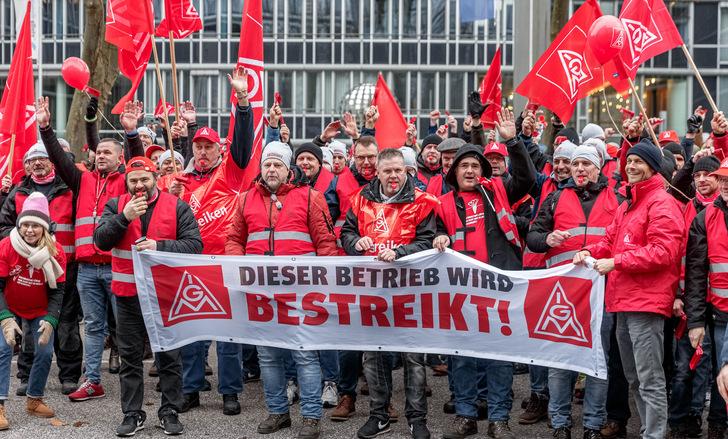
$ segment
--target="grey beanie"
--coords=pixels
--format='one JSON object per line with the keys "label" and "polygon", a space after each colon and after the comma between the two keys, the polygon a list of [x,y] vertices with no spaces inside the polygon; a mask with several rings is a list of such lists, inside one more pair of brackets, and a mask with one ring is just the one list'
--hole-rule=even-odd
{"label": "grey beanie", "polygon": [[406,167],[417,169],[416,160],[416,153],[412,148],[407,146],[399,147],[399,150],[402,154],[404,159],[404,163]]}
{"label": "grey beanie", "polygon": [[566,158],[570,160],[573,153],[578,146],[568,140],[566,140],[559,144],[556,148],[553,155],[553,159],[562,158]]}
{"label": "grey beanie", "polygon": [[264,148],[261,157],[261,165],[267,160],[272,159],[276,159],[282,161],[288,169],[290,169],[292,154],[291,148],[285,143],[277,141],[274,141],[267,144]]}
{"label": "grey beanie", "polygon": [[594,164],[597,168],[601,169],[601,164],[599,156],[596,150],[588,145],[583,145],[576,148],[573,152],[571,158],[572,163],[576,158],[583,158],[588,160]]}
{"label": "grey beanie", "polygon": [[584,128],[581,134],[582,143],[590,139],[595,138],[602,138],[599,140],[603,140],[606,137],[603,129],[598,125],[592,123],[588,123]]}

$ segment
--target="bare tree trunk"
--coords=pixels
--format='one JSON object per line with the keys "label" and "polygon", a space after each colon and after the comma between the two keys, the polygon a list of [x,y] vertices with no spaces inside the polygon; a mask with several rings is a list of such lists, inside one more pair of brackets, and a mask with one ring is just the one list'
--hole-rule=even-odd
{"label": "bare tree trunk", "polygon": [[[553,6],[551,18],[551,41],[553,42],[568,21],[568,14],[569,0],[553,0]],[[545,120],[550,124],[545,128],[541,139],[541,143],[547,146],[547,153],[553,154],[553,150],[554,134],[552,125],[550,121],[553,114],[551,110],[544,108],[544,112]],[[569,121],[563,121],[565,125]]]}
{"label": "bare tree trunk", "polygon": [[[102,113],[109,97],[113,86],[119,74],[117,47],[105,41],[105,9],[103,0],[84,0],[85,14],[85,25],[82,58],[88,65],[90,70],[89,86],[102,92],[99,98],[98,112]],[[86,142],[84,117],[86,112],[86,106],[89,99],[84,92],[76,90],[73,97],[67,124],[67,130],[65,138],[69,141],[72,151],[79,161],[83,157],[82,148]]]}

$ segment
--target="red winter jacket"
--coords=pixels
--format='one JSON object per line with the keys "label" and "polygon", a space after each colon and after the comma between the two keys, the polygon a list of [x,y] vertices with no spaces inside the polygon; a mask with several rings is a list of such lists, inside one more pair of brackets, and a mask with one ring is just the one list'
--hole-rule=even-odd
{"label": "red winter jacket", "polygon": [[627,187],[628,201],[621,204],[618,209],[613,222],[606,230],[606,235],[596,244],[586,247],[595,259],[606,258],[614,258],[616,269],[608,275],[605,298],[607,312],[637,311],[658,313],[668,317],[672,314],[672,307],[679,279],[681,251],[684,247],[683,243],[685,226],[680,205],[664,189],[662,178],[659,174],[647,180]]}

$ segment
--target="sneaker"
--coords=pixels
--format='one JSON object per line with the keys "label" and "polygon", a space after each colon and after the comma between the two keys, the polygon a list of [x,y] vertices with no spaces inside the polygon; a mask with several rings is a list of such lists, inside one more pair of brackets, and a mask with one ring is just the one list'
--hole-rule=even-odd
{"label": "sneaker", "polygon": [[583,439],[602,439],[601,431],[592,429],[585,428],[584,430]]}
{"label": "sneaker", "polygon": [[494,422],[490,422],[488,430],[488,435],[496,439],[516,439],[515,435],[513,434],[508,425],[508,421],[498,421]]}
{"label": "sneaker", "polygon": [[144,423],[146,419],[146,414],[143,412],[132,412],[125,415],[123,420],[121,424],[117,427],[116,431],[116,435],[121,437],[130,436],[134,436],[137,431],[144,429]]}
{"label": "sneaker", "polygon": [[602,438],[605,439],[626,438],[626,426],[621,425],[616,422],[608,421],[601,431]]}
{"label": "sneaker", "polygon": [[4,405],[0,405],[0,430],[5,430],[9,428],[9,423],[6,417]]}
{"label": "sneaker", "polygon": [[287,389],[286,389],[289,407],[291,405],[299,399],[298,390],[298,388],[294,381],[287,381]]}
{"label": "sneaker", "polygon": [[184,406],[180,409],[179,413],[184,413],[188,411],[193,408],[200,406],[200,400],[198,391],[191,393],[184,393]]}
{"label": "sneaker", "polygon": [[291,426],[291,421],[289,413],[283,414],[270,414],[263,422],[258,425],[257,430],[258,434],[266,434],[273,433],[283,428],[287,428]]}
{"label": "sneaker", "polygon": [[248,383],[260,381],[260,373],[255,374],[251,373],[245,373],[244,376],[244,380],[243,380],[246,385]]}
{"label": "sneaker", "polygon": [[398,412],[390,401],[389,406],[388,404],[389,421],[390,423],[394,423],[398,422],[399,413]]}
{"label": "sneaker", "polygon": [[358,430],[357,434],[358,438],[365,439],[373,438],[379,435],[391,432],[390,431],[390,421],[382,421],[374,417],[370,417],[364,425]]}
{"label": "sneaker", "polygon": [[689,438],[700,438],[702,431],[702,419],[700,415],[696,413],[690,412],[687,417],[686,428],[686,433]]}
{"label": "sneaker", "polygon": [[148,372],[148,376],[151,377],[157,377],[159,376],[158,369],[156,365],[157,364],[152,364]]}
{"label": "sneaker", "polygon": [[525,412],[520,415],[518,423],[523,424],[534,424],[548,417],[548,401],[540,397],[536,394],[532,394]]}
{"label": "sneaker", "polygon": [[69,395],[75,391],[78,387],[77,382],[73,381],[64,381],[63,383],[62,381],[61,393],[64,395]]}
{"label": "sneaker", "polygon": [[353,398],[349,395],[343,395],[340,399],[338,404],[331,414],[329,418],[333,421],[345,421],[349,419],[355,412],[355,403]]}
{"label": "sneaker", "polygon": [[414,422],[409,426],[413,439],[430,439],[431,435],[429,430],[424,420],[420,420]]}
{"label": "sneaker", "polygon": [[93,383],[87,379],[85,379],[82,385],[74,392],[68,395],[71,402],[75,402],[104,397],[105,395],[103,388],[100,384]]}
{"label": "sneaker", "polygon": [[559,427],[561,428],[556,428],[554,431],[553,438],[556,439],[571,439],[571,428],[569,427]]}
{"label": "sneaker", "polygon": [[443,412],[447,414],[455,414],[456,412],[454,400],[455,399],[453,395],[451,395],[450,399],[443,406]]}
{"label": "sneaker", "polygon": [[318,419],[304,417],[302,422],[303,426],[299,432],[298,439],[318,439],[320,434],[319,421]]}
{"label": "sneaker", "polygon": [[223,415],[237,415],[241,413],[241,407],[238,401],[238,397],[237,393],[232,394],[223,394]]}
{"label": "sneaker", "polygon": [[45,404],[42,397],[35,398],[27,397],[27,404],[26,413],[27,413],[40,418],[52,418],[55,414],[53,410]]}
{"label": "sneaker", "polygon": [[160,420],[160,424],[163,430],[166,435],[177,435],[182,434],[184,430],[184,426],[179,420],[177,412],[172,411],[163,416]]}
{"label": "sneaker", "polygon": [[16,390],[16,395],[19,396],[27,396],[28,382],[27,380],[21,380],[20,384]]}
{"label": "sneaker", "polygon": [[323,407],[326,408],[336,407],[338,402],[338,392],[336,384],[332,381],[326,381],[322,391],[322,395]]}
{"label": "sneaker", "polygon": [[477,425],[477,421],[474,419],[461,416],[456,416],[452,426],[450,429],[445,431],[443,435],[443,439],[463,439],[470,435],[474,435],[478,433]]}

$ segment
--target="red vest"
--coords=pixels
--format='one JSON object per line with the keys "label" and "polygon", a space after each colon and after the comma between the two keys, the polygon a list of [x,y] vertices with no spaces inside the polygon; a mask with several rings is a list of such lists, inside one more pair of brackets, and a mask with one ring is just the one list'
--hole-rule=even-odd
{"label": "red vest", "polygon": [[[70,190],[55,198],[49,202],[49,211],[51,220],[57,223],[55,237],[58,243],[61,244],[67,259],[67,264],[74,260],[75,252],[73,210],[73,194]],[[16,212],[21,212],[25,201],[28,196],[16,191],[15,204],[16,202]]]}
{"label": "red vest", "polygon": [[333,174],[325,168],[321,167],[314,189],[315,189],[322,193],[325,193],[329,186],[332,180],[334,179],[335,175]]}
{"label": "red vest", "polygon": [[426,192],[433,195],[438,198],[444,194],[442,194],[443,184],[443,179],[444,177],[442,173],[441,173],[432,177],[428,183],[427,182]]}
{"label": "red vest", "polygon": [[[112,291],[115,295],[127,297],[137,295],[131,250],[136,241],[142,237],[141,220],[138,218],[130,222],[126,233],[122,239],[112,250]],[[165,192],[160,191],[147,229],[146,237],[156,241],[177,240],[177,222],[176,209],[178,198]],[[128,193],[119,197],[118,212],[122,212],[125,205],[132,199]]]}
{"label": "red vest", "polygon": [[358,218],[359,235],[363,237],[368,236],[373,240],[374,245],[365,255],[376,256],[382,248],[394,249],[400,245],[410,244],[416,236],[416,228],[432,211],[438,203],[437,199],[433,196],[415,188],[415,198],[413,203],[377,203],[367,199],[358,193],[352,199],[352,211]]}
{"label": "red vest", "polygon": [[346,170],[337,176],[336,192],[339,199],[339,204],[340,216],[335,222],[335,233],[337,240],[337,245],[339,248],[341,255],[345,255],[340,242],[340,232],[345,220],[347,212],[351,209],[351,200],[361,187],[358,181],[347,167]]}
{"label": "red vest", "polygon": [[589,219],[585,218],[580,202],[573,188],[563,189],[558,201],[554,213],[554,230],[559,230],[569,232],[571,236],[562,245],[549,249],[545,255],[545,263],[547,268],[564,265],[571,263],[575,254],[584,247],[597,243],[605,234],[607,228],[612,222],[618,206],[618,202],[615,194],[611,189],[605,188],[598,196],[590,212]]}
{"label": "red vest", "polygon": [[426,185],[428,185],[430,179],[425,176],[422,172],[418,171],[417,176],[418,179]]}
{"label": "red vest", "polygon": [[719,209],[712,204],[706,207],[705,223],[707,235],[708,251],[708,258],[710,266],[708,300],[719,309],[722,311],[728,311],[728,230],[726,229],[725,214]]}
{"label": "red vest", "polygon": [[[544,253],[535,253],[526,247],[523,253],[523,268],[544,268],[546,265],[546,257]],[[558,189],[553,178],[548,178],[542,185],[539,201],[539,209],[549,194]],[[547,174],[545,168],[543,174],[550,175],[552,169],[549,169],[549,173]],[[547,163],[547,167],[551,167],[551,163]],[[536,216],[534,215],[534,221]],[[532,225],[533,220],[531,222]]]}
{"label": "red vest", "polygon": [[242,212],[248,231],[247,241],[245,251],[246,255],[316,255],[316,251],[309,233],[308,219],[310,192],[312,188],[306,186],[289,190],[277,218],[276,224],[272,227],[269,221],[269,216],[261,193],[256,189],[251,189],[244,194]]}
{"label": "red vest", "polygon": [[102,251],[93,244],[93,233],[104,210],[107,200],[124,195],[126,191],[126,186],[124,175],[117,171],[113,172],[104,180],[97,171],[83,173],[77,199],[75,229],[75,244],[76,260],[98,263],[106,263],[111,262],[111,253]]}
{"label": "red vest", "polygon": [[689,235],[689,230],[694,218],[697,214],[697,212],[694,205],[694,201],[689,201],[685,206],[683,210],[683,215],[685,222],[686,226],[685,233],[685,238],[683,242],[684,246],[682,250],[681,264],[681,268],[679,284],[680,289],[684,291],[685,285],[685,275],[686,253],[686,247]]}
{"label": "red vest", "polygon": [[[441,204],[440,211],[440,217],[443,221],[447,230],[453,250],[457,251],[470,256],[474,256],[475,252],[468,249],[468,242],[466,242],[466,232],[473,231],[463,225],[461,220],[458,215],[455,204],[455,191],[452,191],[439,198]],[[502,182],[501,178],[494,178],[489,181],[492,183],[491,189],[494,195],[494,205],[501,229],[505,234],[507,239],[513,244],[521,248],[516,224],[512,209],[508,203],[508,197]],[[475,242],[470,245],[486,245],[486,236],[475,238]],[[490,209],[489,202],[484,199],[484,209]]]}

